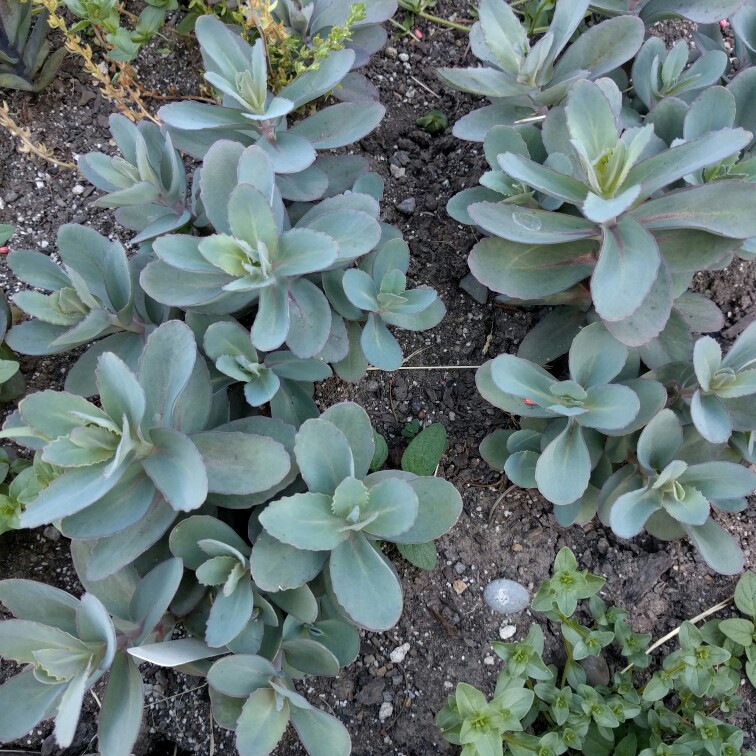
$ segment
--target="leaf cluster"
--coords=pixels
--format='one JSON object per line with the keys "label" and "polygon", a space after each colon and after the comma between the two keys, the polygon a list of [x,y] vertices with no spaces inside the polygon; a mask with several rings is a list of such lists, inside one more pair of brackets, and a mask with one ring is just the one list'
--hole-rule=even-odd
{"label": "leaf cluster", "polygon": [[122,10],[115,0],[59,0],[79,20],[70,27],[70,32],[75,34],[84,31],[101,30],[108,47],[107,56],[116,62],[127,63],[133,61],[143,46],[153,39],[164,25],[167,13],[178,9],[178,0],[147,0],[144,7],[134,21],[132,30],[122,24]]}
{"label": "leaf cluster", "polygon": [[[434,290],[408,284],[409,248],[396,229],[379,221],[383,184],[361,157],[321,153],[349,146],[377,126],[384,108],[371,99],[326,106],[300,118],[291,114],[353,78],[353,66],[385,38],[377,24],[392,3],[374,3],[363,17],[345,3],[280,4],[279,11],[306,13],[285,19],[304,34],[321,30],[334,42],[343,12],[354,27],[351,42],[298,73],[277,95],[268,90],[270,53],[261,37],[252,45],[216,18],[204,16],[196,23],[209,81],[223,96],[223,105],[171,104],[160,112],[166,128],[113,116],[110,125],[121,156],[92,153],[81,158],[81,170],[103,193],[97,205],[115,209],[118,222],[134,233],[135,253],[83,226],[64,225],[57,235],[59,263],[38,252],[15,250],[8,257],[11,270],[27,287],[13,301],[30,318],[10,328],[7,343],[24,354],[41,355],[85,348],[65,380],[65,390],[31,393],[6,420],[0,435],[26,447],[34,458],[0,491],[4,528],[53,524],[70,540],[74,564],[86,594],[80,599],[29,581],[0,581],[0,600],[17,619],[0,623],[0,653],[25,667],[0,687],[0,741],[12,740],[52,717],[59,746],[70,745],[86,691],[108,674],[100,720],[98,749],[110,755],[129,754],[139,731],[143,710],[140,665],[149,662],[207,677],[214,716],[220,726],[234,731],[240,755],[271,753],[290,722],[309,753],[331,756],[350,753],[349,735],[338,719],[314,707],[298,692],[297,681],[307,675],[336,675],[359,653],[359,629],[388,630],[402,615],[402,585],[383,544],[393,544],[426,569],[436,563],[434,540],[451,528],[462,511],[461,497],[449,482],[433,476],[447,442],[443,426],[430,426],[409,444],[402,470],[384,470],[387,448],[360,406],[342,402],[322,411],[313,398],[315,384],[334,374],[356,382],[371,364],[393,370],[402,363],[401,347],[389,328],[427,329],[440,321],[445,309]],[[181,147],[203,159],[188,183]]]}
{"label": "leaf cluster", "polygon": [[[605,580],[580,570],[572,552],[564,547],[556,557],[552,577],[539,587],[531,606],[556,625],[563,641],[567,661],[560,668],[544,661],[544,632],[534,623],[522,642],[492,643],[495,653],[505,662],[491,699],[469,684],[459,683],[435,721],[448,741],[462,746],[463,756],[510,753],[516,756],[584,753],[593,755],[688,756],[694,754],[741,754],[745,733],[725,720],[743,702],[738,692],[744,659],[751,684],[754,680],[753,652],[756,575],[749,571],[738,580],[734,604],[747,618],[711,620],[699,628],[687,621],[678,629],[679,648],[654,661],[645,650],[652,636],[632,631],[630,612],[608,605],[597,595]],[[580,601],[586,601],[590,624],[579,621],[574,615]],[[617,658],[625,668],[615,670],[610,665]],[[659,668],[651,674],[644,672],[653,664]]]}
{"label": "leaf cluster", "polygon": [[16,89],[31,92],[38,92],[47,87],[54,77],[65,55],[65,49],[52,50],[47,38],[50,28],[47,22],[48,13],[44,10],[33,20],[33,1],[3,0],[0,4],[0,88]]}
{"label": "leaf cluster", "polygon": [[747,497],[756,487],[756,475],[739,462],[753,459],[753,382],[750,366],[756,358],[756,326],[747,328],[723,360],[718,343],[706,336],[696,341],[694,363],[672,362],[653,372],[641,372],[641,358],[615,339],[598,321],[581,329],[570,346],[568,379],[561,381],[532,361],[513,355],[502,355],[485,364],[476,375],[480,393],[493,404],[522,418],[520,430],[497,430],[483,441],[480,454],[495,468],[503,470],[515,485],[537,489],[555,505],[555,517],[563,525],[590,520],[596,514],[621,537],[630,538],[644,529],[663,540],[688,536],[708,563],[718,571],[731,574],[741,571],[744,559],[736,542],[710,517],[711,507],[730,512],[743,511]]}
{"label": "leaf cluster", "polygon": [[[485,399],[524,420],[519,430],[498,432],[485,441],[481,453],[517,485],[536,488],[555,505],[559,523],[586,522],[596,513],[620,535],[630,537],[644,528],[661,539],[689,536],[710,565],[728,574],[742,570],[742,557],[735,542],[709,517],[710,507],[739,512],[756,484],[756,476],[738,464],[752,457],[755,329],[745,329],[727,357],[713,338],[693,335],[720,330],[725,320],[715,305],[690,289],[697,270],[721,270],[736,258],[751,260],[756,229],[750,208],[756,199],[753,146],[756,127],[750,105],[756,92],[756,69],[745,67],[722,87],[729,59],[721,51],[707,48],[694,60],[683,41],[667,49],[657,36],[643,42],[644,24],[676,14],[705,21],[708,4],[650,2],[631,9],[620,2],[597,9],[613,17],[570,39],[588,5],[570,1],[556,6],[549,30],[531,47],[524,28],[503,2],[483,0],[473,38],[484,68],[440,70],[443,81],[491,97],[493,104],[460,120],[454,130],[458,136],[482,142],[489,167],[478,187],[464,190],[449,201],[448,212],[458,221],[475,226],[485,234],[468,256],[472,276],[507,304],[555,306],[523,341],[517,355],[501,355],[478,371],[478,386]],[[637,47],[614,29],[621,21],[640,30]],[[541,367],[570,353],[551,373]],[[590,61],[604,51],[608,55],[598,70]]]}

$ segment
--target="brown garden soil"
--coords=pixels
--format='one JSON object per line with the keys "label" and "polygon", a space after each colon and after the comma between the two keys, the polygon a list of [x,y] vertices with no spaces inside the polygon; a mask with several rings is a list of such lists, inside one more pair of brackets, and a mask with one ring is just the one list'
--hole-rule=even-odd
{"label": "brown garden soil", "polygon": [[[357,386],[330,379],[318,393],[323,406],[347,399],[360,402],[389,443],[395,464],[406,442],[400,432],[409,419],[442,422],[448,431],[450,446],[438,473],[459,487],[465,510],[453,531],[439,541],[439,567],[424,573],[393,554],[406,591],[402,621],[387,634],[364,633],[359,659],[334,679],[307,679],[302,687],[312,702],[336,714],[351,732],[356,756],[428,756],[452,752],[434,726],[434,716],[458,681],[466,681],[491,693],[499,665],[490,648],[502,625],[515,624],[520,639],[536,618],[529,611],[511,618],[494,614],[483,602],[482,590],[493,578],[508,577],[531,589],[548,576],[557,549],[569,545],[583,567],[607,578],[602,597],[632,610],[634,629],[659,637],[731,594],[736,579],[712,573],[687,543],[663,543],[645,535],[629,543],[597,523],[563,529],[555,523],[550,505],[534,492],[514,489],[479,458],[478,444],[491,429],[510,426],[512,420],[476,394],[473,367],[502,352],[513,352],[542,312],[517,310],[476,302],[458,287],[477,234],[451,220],[443,210],[451,195],[476,183],[485,166],[481,146],[458,141],[450,131],[432,138],[414,122],[430,108],[442,110],[452,123],[481,103],[478,99],[445,90],[433,74],[436,66],[474,64],[465,34],[417,22],[422,40],[395,33],[367,71],[389,112],[381,127],[355,147],[387,181],[383,219],[400,227],[412,248],[411,281],[436,287],[449,310],[446,319],[430,333],[399,335],[410,368],[390,374],[372,370]],[[83,223],[128,241],[124,231],[114,226],[111,212],[90,206],[97,193],[81,176],[19,154],[8,135],[0,132],[0,221],[17,225],[11,248],[55,250],[56,229],[65,222]],[[11,94],[9,101],[14,117],[65,161],[92,150],[113,151],[106,118],[113,110],[72,58],[50,88],[38,96]],[[136,750],[138,754],[234,753],[233,735],[213,725],[204,681],[153,668],[146,672],[145,728]],[[2,577],[27,577],[80,593],[65,541],[53,529],[1,535]],[[139,65],[141,80],[162,92],[196,93],[200,78],[199,56],[171,34],[146,50]],[[716,301],[726,315],[725,341],[756,313],[756,267],[735,261],[724,273],[699,275],[695,286]],[[60,387],[73,357],[22,359],[30,391]],[[756,565],[756,517],[753,510],[717,517],[742,544],[749,567]],[[96,701],[89,695],[74,746],[64,754],[96,753]],[[756,695],[746,682],[741,689],[745,703],[731,721],[747,731],[746,747],[756,748]],[[52,755],[58,753],[47,722],[13,746]],[[466,1],[440,0],[435,13],[464,20]],[[560,643],[544,622],[549,659],[560,661]],[[282,756],[304,753],[291,732],[276,752]],[[0,279],[8,295],[20,287],[0,259]],[[410,649],[402,663],[391,664],[389,653],[406,642]],[[379,709],[385,701],[394,707],[391,716],[380,722]],[[16,671],[5,663],[3,675]]]}

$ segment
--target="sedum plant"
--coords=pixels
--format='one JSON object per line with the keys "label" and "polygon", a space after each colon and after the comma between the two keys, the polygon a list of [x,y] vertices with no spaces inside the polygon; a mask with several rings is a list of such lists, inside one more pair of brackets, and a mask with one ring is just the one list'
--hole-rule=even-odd
{"label": "sedum plant", "polygon": [[628,16],[604,21],[590,28],[570,45],[570,39],[588,11],[588,0],[565,0],[556,4],[550,25],[540,39],[531,47],[525,26],[521,24],[514,12],[504,0],[481,0],[478,10],[479,19],[472,27],[470,37],[472,50],[484,66],[464,69],[440,68],[437,73],[442,82],[456,89],[488,97],[494,103],[462,118],[453,129],[458,138],[482,142],[488,130],[496,125],[511,125],[517,120],[537,114],[542,115],[561,102],[577,80],[599,78],[619,68],[637,53],[643,41],[644,29],[642,22]]}
{"label": "sedum plant", "polygon": [[[8,485],[6,506],[11,527],[53,523],[70,540],[74,563],[88,602],[100,601],[114,630],[117,652],[100,665],[111,677],[101,716],[100,751],[129,754],[139,727],[141,704],[140,664],[150,662],[207,677],[215,721],[234,732],[241,755],[271,753],[290,721],[308,752],[317,756],[348,755],[351,745],[344,725],[306,701],[299,681],[307,675],[335,675],[359,654],[359,627],[389,628],[402,613],[402,585],[384,550],[390,543],[415,564],[435,566],[435,538],[450,529],[461,512],[461,498],[449,483],[428,475],[429,458],[418,446],[403,470],[381,470],[387,456],[362,409],[348,403],[320,412],[313,399],[314,383],[333,375],[359,381],[370,363],[393,371],[403,358],[392,328],[426,330],[443,318],[444,306],[434,291],[408,283],[409,249],[397,230],[379,221],[383,184],[360,156],[319,153],[351,144],[372,129],[384,112],[379,104],[350,102],[362,85],[351,70],[384,36],[370,27],[388,7],[375,2],[363,20],[348,9],[355,26],[351,49],[334,50],[273,95],[267,86],[270,51],[210,18],[197,24],[210,83],[223,93],[223,105],[162,109],[166,129],[110,119],[120,157],[91,153],[81,159],[81,169],[104,193],[97,204],[116,209],[117,221],[134,232],[135,255],[86,228],[65,225],[57,238],[61,265],[36,252],[13,252],[9,261],[18,278],[35,290],[18,293],[14,301],[31,318],[9,330],[9,342],[26,354],[49,354],[87,347],[66,378],[64,392],[46,391],[26,396],[1,432],[34,452],[34,461]],[[79,713],[74,699],[65,712],[43,701],[16,718],[16,701],[0,717],[0,738],[12,737],[57,714],[64,745]],[[78,664],[83,641],[99,666],[101,649],[77,627],[60,655],[66,665]],[[73,675],[59,678],[61,696],[77,696],[98,679]],[[340,105],[291,114],[341,85]],[[320,30],[346,10],[342,3],[318,7]],[[179,148],[202,158],[188,186]],[[54,601],[38,600],[40,611],[57,618]],[[1,644],[0,653],[20,659],[15,646]],[[24,609],[4,599],[21,621]],[[326,47],[342,34],[332,26]],[[431,453],[444,453],[436,438]],[[177,621],[184,637],[172,637]],[[315,56],[324,47],[311,39]]]}
{"label": "sedum plant", "polygon": [[[586,309],[590,303],[610,333],[629,346],[642,348],[666,329],[677,297],[686,289],[693,267],[716,267],[756,232],[746,209],[756,196],[756,184],[735,176],[678,189],[674,185],[687,175],[735,156],[752,142],[752,134],[740,128],[720,128],[669,147],[655,134],[654,124],[622,128],[621,96],[614,82],[605,79],[598,82],[579,81],[573,86],[565,106],[553,110],[544,122],[541,137],[546,157],[540,162],[524,155],[515,134],[491,134],[491,138],[516,147],[496,156],[505,179],[523,187],[516,197],[479,201],[481,194],[467,194],[451,207],[457,218],[468,217],[492,236],[477,243],[470,256],[470,268],[478,281],[511,299],[575,304]],[[691,123],[701,112],[696,107]]]}
{"label": "sedum plant", "polygon": [[690,53],[687,43],[683,40],[679,40],[667,51],[663,41],[657,37],[650,37],[643,45],[633,61],[632,76],[633,88],[636,96],[649,111],[666,97],[673,97],[685,100],[691,100],[702,90],[717,84],[724,74],[728,63],[727,56],[721,51],[712,50],[704,53],[688,67]]}
{"label": "sedum plant", "polygon": [[[492,404],[522,418],[520,430],[497,430],[481,443],[481,454],[494,468],[502,470],[516,486],[538,489],[555,506],[555,518],[563,525],[590,520],[596,514],[620,536],[628,539],[644,529],[663,540],[688,536],[710,566],[730,575],[743,569],[743,556],[735,540],[710,517],[711,506],[730,513],[744,510],[747,496],[756,488],[756,475],[738,462],[752,459],[750,435],[756,427],[748,369],[738,374],[729,365],[747,365],[755,328],[750,326],[720,365],[721,354],[715,341],[706,336],[697,342],[695,364],[676,362],[647,373],[640,373],[640,358],[616,340],[599,322],[581,329],[569,348],[569,379],[559,381],[541,367],[521,357],[502,355],[483,365],[476,377],[479,392]],[[728,380],[739,399],[722,399],[711,390],[717,385],[726,398]],[[734,425],[743,436],[727,447]],[[743,401],[743,409],[732,407],[732,418],[726,409],[730,401]],[[702,353],[710,352],[709,373],[705,373]],[[700,373],[704,384],[695,383]]]}
{"label": "sedum plant", "polygon": [[287,350],[272,352],[266,355],[259,354],[251,343],[248,331],[235,320],[214,322],[204,334],[204,351],[219,373],[226,377],[221,380],[229,385],[236,383],[242,384],[244,397],[249,406],[258,407],[270,403],[272,416],[284,419],[293,418],[296,425],[311,417],[317,417],[319,412],[312,398],[315,381],[329,378],[333,373],[327,364],[316,358],[299,358]]}
{"label": "sedum plant", "polygon": [[682,424],[671,409],[664,409],[651,420],[638,437],[636,448],[637,465],[625,465],[608,479],[601,492],[599,506],[602,519],[609,524],[617,535],[627,538],[634,536],[644,528],[664,539],[674,538],[686,534],[691,538],[709,563],[726,567],[726,572],[738,572],[742,565],[742,559],[732,541],[710,517],[710,505],[726,511],[740,511],[746,508],[745,498],[756,488],[756,474],[741,465],[726,461],[711,461],[690,464],[681,458],[686,456]]}
{"label": "sedum plant", "polygon": [[[679,647],[661,659],[659,671],[637,675],[653,661],[646,648],[652,636],[632,631],[630,611],[608,606],[598,595],[605,580],[580,570],[570,549],[562,548],[555,559],[552,577],[541,584],[530,606],[559,628],[568,660],[560,669],[544,660],[544,632],[534,623],[523,641],[490,644],[505,664],[491,699],[471,685],[460,682],[435,720],[446,741],[462,746],[463,756],[510,753],[516,756],[531,754],[585,753],[594,756],[659,756],[663,754],[743,754],[744,732],[725,720],[740,704],[740,671],[744,659],[753,685],[752,663],[755,574],[747,571],[739,581],[735,593],[735,606],[749,618],[711,620],[700,628],[686,620],[677,631]],[[580,621],[575,613],[580,602],[585,602],[590,622]]]}
{"label": "sedum plant", "polygon": [[377,126],[385,111],[379,103],[371,101],[341,103],[327,107],[287,128],[286,116],[334,89],[350,71],[355,59],[354,50],[336,50],[316,68],[305,71],[274,95],[269,91],[264,41],[259,38],[253,46],[215,17],[203,16],[197,20],[196,34],[201,47],[208,83],[222,94],[222,106],[188,102],[171,104],[160,109],[159,114],[167,126],[176,147],[201,158],[213,143],[220,139],[229,138],[245,145],[258,144],[271,157],[278,173],[295,173],[306,169],[315,159],[315,150],[347,146],[363,137]]}
{"label": "sedum plant", "polygon": [[79,599],[57,588],[27,580],[13,579],[0,581],[0,601],[16,618],[0,623],[0,654],[25,666],[23,670],[0,686],[0,736],[4,742],[20,738],[44,719],[55,718],[55,741],[62,749],[70,746],[77,727],[84,695],[107,673],[108,679],[102,703],[98,730],[99,750],[117,756],[128,756],[138,735],[142,718],[142,682],[136,659],[130,655],[133,648],[170,636],[176,621],[167,610],[179,586],[182,570],[180,560],[172,559],[158,565],[141,577],[135,572],[119,583],[117,607],[106,599],[107,606],[93,592],[87,592]]}
{"label": "sedum plant", "polygon": [[[14,325],[8,332],[6,342],[13,349],[23,354],[40,355],[64,352],[97,340],[79,360],[66,378],[66,389],[88,396],[95,395],[94,372],[99,356],[108,351],[113,352],[131,368],[135,369],[146,339],[158,325],[169,319],[171,310],[146,297],[135,281],[146,260],[140,254],[128,259],[124,248],[118,241],[112,242],[91,229],[67,223],[59,229],[57,239],[62,266],[56,264],[44,253],[29,251],[13,251],[8,256],[9,266],[18,279],[36,289],[18,292],[13,298],[14,304],[34,319]],[[48,290],[48,295],[37,289]]]}
{"label": "sedum plant", "polygon": [[65,47],[52,51],[47,35],[50,29],[47,22],[48,12],[43,9],[32,25],[33,5],[32,0],[1,0],[0,5],[0,88],[14,89],[31,92],[39,92],[51,83],[66,53]]}
{"label": "sedum plant", "polygon": [[396,471],[368,473],[376,451],[372,430],[365,411],[353,404],[339,404],[325,411],[320,418],[307,420],[298,431],[294,448],[297,465],[309,490],[272,502],[259,517],[272,552],[286,553],[293,564],[302,563],[301,581],[313,560],[325,566],[329,587],[338,605],[355,624],[375,630],[387,629],[396,623],[402,611],[402,592],[395,571],[377,547],[377,542],[384,541],[405,544],[419,544],[434,540],[449,529],[461,512],[461,498],[451,484],[440,479]]}
{"label": "sedum plant", "polygon": [[41,450],[41,460],[55,469],[54,478],[27,505],[19,520],[23,528],[55,522],[68,537],[99,540],[88,566],[90,578],[108,576],[143,553],[163,535],[180,513],[201,508],[209,493],[247,495],[271,489],[283,480],[291,468],[288,454],[281,444],[269,437],[223,430],[223,413],[212,413],[210,380],[203,361],[199,360],[190,328],[179,322],[169,322],[154,331],[148,340],[134,373],[114,353],[106,352],[98,359],[96,378],[101,407],[67,392],[42,391],[25,397],[1,434]]}
{"label": "sedum plant", "polygon": [[189,222],[192,216],[184,204],[187,186],[184,165],[180,155],[173,145],[169,134],[164,135],[156,125],[145,120],[135,124],[121,114],[113,114],[109,120],[111,132],[123,157],[112,157],[95,152],[82,156],[78,162],[79,169],[90,182],[109,194],[95,201],[94,206],[116,208],[116,219],[122,226],[140,232],[131,242],[138,243],[180,228]]}

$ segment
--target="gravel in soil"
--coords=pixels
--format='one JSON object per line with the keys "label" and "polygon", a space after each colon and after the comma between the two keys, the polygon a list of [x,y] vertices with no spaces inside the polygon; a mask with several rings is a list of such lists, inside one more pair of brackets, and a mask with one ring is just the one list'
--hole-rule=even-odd
{"label": "gravel in soil", "polygon": [[[352,399],[367,409],[377,429],[387,438],[396,463],[406,442],[400,431],[409,419],[443,422],[451,443],[438,473],[460,488],[465,510],[453,531],[439,541],[440,563],[433,573],[420,572],[393,553],[405,589],[405,610],[398,626],[385,634],[364,633],[358,660],[334,679],[307,679],[302,686],[311,701],[339,716],[351,732],[356,756],[427,756],[452,752],[433,725],[434,716],[459,680],[491,692],[499,668],[489,644],[501,634],[521,638],[535,619],[529,612],[513,617],[496,616],[483,602],[483,588],[496,577],[515,579],[531,590],[547,577],[557,549],[569,545],[582,566],[608,579],[601,595],[633,610],[633,628],[659,637],[731,593],[735,579],[713,574],[687,543],[662,543],[646,536],[628,543],[596,523],[565,529],[555,524],[550,505],[534,492],[506,489],[506,482],[479,459],[478,444],[492,429],[509,425],[509,418],[482,400],[475,391],[473,367],[502,352],[512,352],[539,316],[538,310],[514,310],[476,302],[458,287],[476,234],[445,215],[446,201],[459,190],[476,185],[485,163],[480,146],[458,141],[449,130],[433,138],[414,123],[431,108],[443,111],[451,123],[481,104],[475,98],[445,90],[433,74],[436,67],[475,64],[465,35],[420,22],[421,39],[395,33],[367,71],[389,111],[381,127],[356,147],[386,180],[384,219],[400,227],[412,248],[411,282],[436,287],[449,310],[445,321],[430,333],[400,334],[408,364],[419,368],[388,374],[373,370],[356,386],[331,379],[318,392],[321,405]],[[91,207],[97,192],[74,172],[61,170],[17,153],[9,136],[0,132],[0,220],[18,226],[11,248],[54,251],[56,229],[65,222],[79,222],[125,240],[129,237],[113,224],[111,211]],[[113,110],[71,58],[52,87],[38,96],[11,95],[11,112],[64,160],[94,150],[113,151],[106,118]],[[204,681],[153,668],[146,675],[145,727],[136,754],[234,753],[233,736],[212,724]],[[4,577],[38,578],[74,592],[80,591],[64,540],[51,530],[3,535]],[[725,312],[729,337],[734,339],[740,320],[754,316],[755,266],[737,262],[723,273],[698,275],[696,286],[713,298]],[[183,94],[198,91],[198,57],[170,34],[159,45],[175,51],[165,57],[151,44],[139,65],[146,85]],[[72,356],[22,360],[30,389],[60,388]],[[754,567],[754,513],[748,511],[719,518],[745,549],[748,565]],[[94,752],[97,703],[88,695],[74,746],[66,754]],[[747,683],[743,686],[744,706],[731,720],[749,733],[745,746],[756,747],[756,699]],[[45,723],[14,746],[56,755],[50,724]],[[440,0],[434,12],[448,18],[465,19],[466,2]],[[0,258],[0,281],[9,295],[20,287]],[[291,732],[276,752],[282,756],[304,753]],[[548,654],[558,662],[560,645],[546,624]],[[3,678],[15,671],[12,664],[3,664]]]}

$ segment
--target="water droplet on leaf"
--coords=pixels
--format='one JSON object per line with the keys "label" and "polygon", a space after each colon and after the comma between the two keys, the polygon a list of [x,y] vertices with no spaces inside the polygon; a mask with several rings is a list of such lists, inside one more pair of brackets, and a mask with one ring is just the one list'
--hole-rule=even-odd
{"label": "water droplet on leaf", "polygon": [[528,230],[533,231],[538,231],[541,229],[542,223],[534,211],[524,210],[517,210],[513,212],[512,217],[515,223]]}

